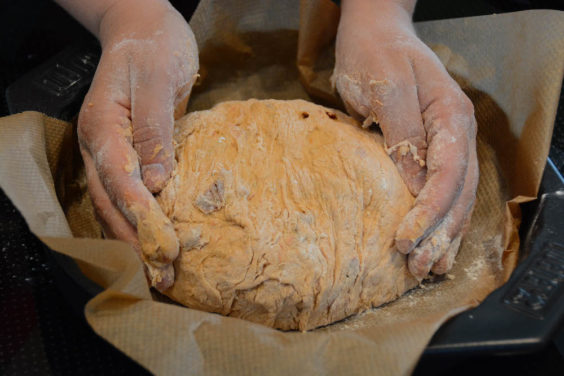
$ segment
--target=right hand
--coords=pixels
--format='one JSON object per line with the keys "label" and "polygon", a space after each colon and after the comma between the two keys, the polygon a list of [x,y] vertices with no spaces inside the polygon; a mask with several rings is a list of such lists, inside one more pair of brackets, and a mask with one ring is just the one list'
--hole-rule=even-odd
{"label": "right hand", "polygon": [[78,137],[86,171],[89,190],[96,212],[107,236],[126,241],[136,249],[144,262],[151,285],[162,291],[171,286],[174,281],[174,271],[172,263],[178,255],[179,249],[177,237],[170,221],[160,208],[152,194],[159,192],[170,178],[174,165],[173,133],[175,108],[180,108],[179,115],[185,112],[187,101],[198,71],[198,54],[194,36],[184,18],[166,2],[151,0],[116,0],[104,13],[99,25],[98,36],[102,46],[102,55],[94,79],[80,111],[78,126]]}
{"label": "right hand", "polygon": [[448,73],[436,55],[417,37],[411,21],[411,13],[415,4],[414,0],[343,0],[336,45],[336,63],[333,78],[337,89],[349,112],[358,117],[379,123],[386,143],[387,151],[407,186],[416,199],[413,207],[404,218],[396,233],[395,244],[398,251],[409,255],[407,264],[413,276],[422,281],[430,271],[443,275],[452,268],[463,235],[468,227],[476,197],[479,173],[476,151],[476,122],[472,103]]}

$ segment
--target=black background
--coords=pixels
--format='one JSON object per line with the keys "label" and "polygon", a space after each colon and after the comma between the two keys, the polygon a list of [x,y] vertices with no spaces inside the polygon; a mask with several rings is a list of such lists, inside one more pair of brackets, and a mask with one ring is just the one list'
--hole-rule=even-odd
{"label": "black background", "polygon": [[[4,194],[0,190],[0,375],[73,375],[77,373],[89,375],[111,375],[146,374],[145,370],[93,333],[78,309],[67,300],[61,291],[56,268],[40,242],[30,233],[24,220]],[[4,93],[8,85],[27,72],[70,45],[94,41],[92,36],[53,2],[44,0],[1,0],[0,5],[0,117],[8,114]],[[478,372],[488,374],[531,375],[564,375],[564,329],[544,351],[528,354],[444,360],[423,359],[415,374],[447,374],[474,375]],[[564,9],[564,1],[489,1],[419,0],[414,17],[416,21],[497,13],[534,8]],[[561,94],[550,155],[560,170],[564,171],[564,108]],[[189,16],[197,5],[197,1],[172,1],[182,14]]]}

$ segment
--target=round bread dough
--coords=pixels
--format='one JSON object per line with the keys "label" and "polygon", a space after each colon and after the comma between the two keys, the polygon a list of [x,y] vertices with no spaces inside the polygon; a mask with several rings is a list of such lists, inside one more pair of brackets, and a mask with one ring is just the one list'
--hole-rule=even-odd
{"label": "round bread dough", "polygon": [[343,113],[301,100],[249,100],[220,103],[210,110],[191,113],[177,122],[174,135],[177,163],[173,177],[157,199],[164,211],[172,221],[180,241],[180,255],[174,263],[175,284],[164,293],[174,300],[189,307],[241,318],[284,330],[307,330],[337,321],[364,310],[393,300],[418,283],[407,270],[406,256],[396,251],[393,244],[394,235],[399,223],[412,206],[413,199],[393,163],[385,152],[381,135],[365,130],[354,120]]}

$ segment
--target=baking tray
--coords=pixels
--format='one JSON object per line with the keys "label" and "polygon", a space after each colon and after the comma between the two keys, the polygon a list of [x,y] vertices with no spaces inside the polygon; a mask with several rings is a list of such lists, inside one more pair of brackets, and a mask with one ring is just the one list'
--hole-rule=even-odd
{"label": "baking tray", "polygon": [[[497,355],[535,352],[545,347],[564,320],[564,179],[549,158],[540,185],[539,199],[521,206],[523,213],[523,222],[520,230],[521,244],[519,264],[508,282],[493,292],[477,307],[460,314],[443,324],[431,340],[423,356],[429,358],[477,355],[482,354]],[[92,79],[100,56],[99,46],[91,45],[66,49],[15,82],[5,91],[10,114],[30,110],[39,111],[53,117],[69,121],[75,118]],[[49,251],[60,289],[77,313],[83,318],[83,308],[87,301],[103,289],[85,277],[72,259],[58,253]]]}

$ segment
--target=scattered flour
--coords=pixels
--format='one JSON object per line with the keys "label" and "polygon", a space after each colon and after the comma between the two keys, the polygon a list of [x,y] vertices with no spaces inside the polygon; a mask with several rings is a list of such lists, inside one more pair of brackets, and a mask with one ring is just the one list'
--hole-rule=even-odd
{"label": "scattered flour", "polygon": [[477,280],[480,275],[482,270],[486,265],[486,263],[482,256],[473,261],[473,263],[468,267],[464,269],[469,279],[473,280]]}

